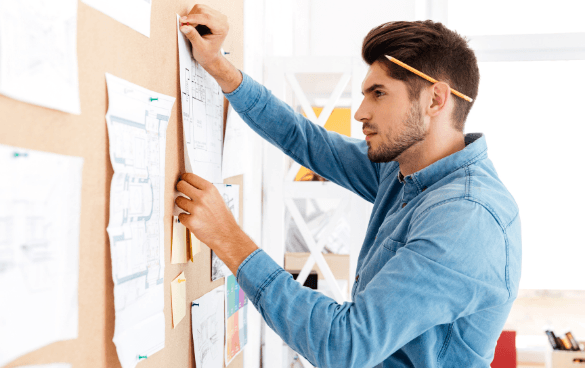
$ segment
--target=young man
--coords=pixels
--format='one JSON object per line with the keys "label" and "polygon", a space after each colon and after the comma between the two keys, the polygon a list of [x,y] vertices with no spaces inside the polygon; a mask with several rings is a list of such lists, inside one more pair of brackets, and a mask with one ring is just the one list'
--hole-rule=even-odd
{"label": "young man", "polygon": [[[192,41],[194,56],[218,82],[233,107],[255,131],[303,165],[374,203],[367,233],[359,257],[352,301],[342,304],[302,286],[253,243],[237,226],[213,185],[192,174],[186,174],[176,187],[191,199],[179,197],[175,203],[187,212],[179,218],[200,240],[212,248],[237,277],[238,282],[269,325],[295,350],[319,367],[490,367],[497,341],[517,294],[521,267],[521,245],[519,213],[515,202],[500,180],[487,154],[486,139],[480,134],[463,134],[464,124],[472,103],[450,93],[450,87],[474,99],[478,92],[479,74],[476,58],[464,39],[440,24],[431,22],[391,22],[375,28],[364,39],[362,54],[370,68],[362,86],[364,100],[354,117],[363,124],[366,141],[343,137],[313,124],[234,67],[220,53],[220,47],[229,29],[226,17],[210,8],[197,5],[182,21],[181,31]],[[438,80],[432,83],[389,61],[384,55],[392,56]],[[193,25],[207,25],[213,34],[201,37]]]}

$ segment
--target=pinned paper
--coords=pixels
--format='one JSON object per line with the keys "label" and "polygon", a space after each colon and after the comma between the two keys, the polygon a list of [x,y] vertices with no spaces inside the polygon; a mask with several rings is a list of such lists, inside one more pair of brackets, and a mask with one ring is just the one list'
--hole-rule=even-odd
{"label": "pinned paper", "polygon": [[189,232],[190,246],[190,258],[192,263],[194,260],[194,255],[200,252],[201,250],[201,241],[195,237],[194,233]]}
{"label": "pinned paper", "polygon": [[173,224],[171,244],[171,264],[186,263],[190,257],[188,256],[187,237],[189,232],[184,225],[179,222],[178,216],[173,216]]}
{"label": "pinned paper", "polygon": [[183,271],[178,277],[171,282],[171,300],[172,316],[173,328],[175,328],[178,324],[184,317],[186,313],[186,279]]}

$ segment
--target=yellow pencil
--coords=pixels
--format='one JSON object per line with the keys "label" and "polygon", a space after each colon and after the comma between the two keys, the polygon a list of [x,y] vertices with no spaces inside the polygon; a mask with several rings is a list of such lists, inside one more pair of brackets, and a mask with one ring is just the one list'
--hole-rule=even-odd
{"label": "yellow pencil", "polygon": [[[422,72],[398,60],[397,59],[387,55],[385,55],[390,61],[406,69],[431,82],[432,83],[437,83],[438,81]],[[450,88],[451,92],[457,96],[463,99],[472,103],[473,99],[457,91],[452,88]]]}

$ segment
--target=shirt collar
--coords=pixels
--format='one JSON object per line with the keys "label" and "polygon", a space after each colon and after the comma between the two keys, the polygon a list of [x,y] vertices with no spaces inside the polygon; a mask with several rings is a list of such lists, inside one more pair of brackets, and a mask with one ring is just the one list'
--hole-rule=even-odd
{"label": "shirt collar", "polygon": [[471,164],[484,157],[487,157],[487,146],[484,133],[470,133],[465,135],[465,148],[438,161],[412,174],[404,177],[399,169],[398,176],[398,181],[408,186],[413,186],[420,192],[461,167]]}

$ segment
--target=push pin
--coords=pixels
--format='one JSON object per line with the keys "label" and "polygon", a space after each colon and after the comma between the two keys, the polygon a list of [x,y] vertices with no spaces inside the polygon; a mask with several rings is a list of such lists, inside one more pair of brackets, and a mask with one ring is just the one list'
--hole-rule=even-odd
{"label": "push pin", "polygon": [[150,100],[151,102],[154,101],[158,101],[158,98],[152,98],[151,96]]}

